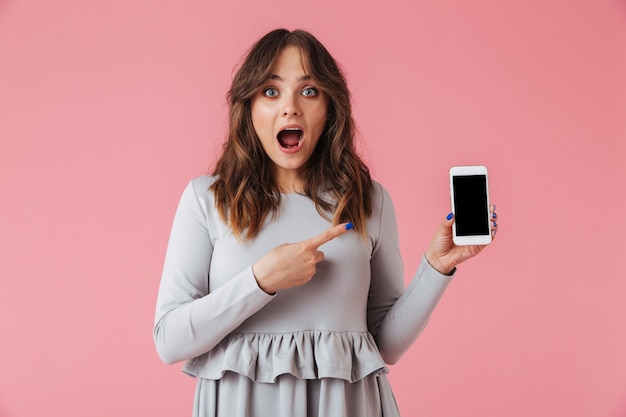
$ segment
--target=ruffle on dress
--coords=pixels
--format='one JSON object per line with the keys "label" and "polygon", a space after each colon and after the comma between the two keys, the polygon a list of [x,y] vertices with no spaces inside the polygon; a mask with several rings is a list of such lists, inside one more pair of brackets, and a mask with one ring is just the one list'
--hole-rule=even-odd
{"label": "ruffle on dress", "polygon": [[280,375],[275,383],[255,383],[246,377],[228,372],[220,380],[198,379],[193,412],[193,417],[333,417],[341,416],[352,417],[401,417],[388,380],[385,374],[370,375],[357,382],[349,383],[340,379],[327,378],[314,380],[310,379],[298,379],[288,374]]}
{"label": "ruffle on dress", "polygon": [[333,378],[340,379],[350,382],[356,382],[371,374],[388,371],[373,339],[369,332],[343,332],[320,330],[309,330],[283,333],[242,333],[229,335],[212,350],[186,363],[182,370],[190,375],[206,379],[219,380],[227,372],[233,372],[247,377],[254,382],[274,383],[280,375],[289,374],[299,379],[310,379]]}

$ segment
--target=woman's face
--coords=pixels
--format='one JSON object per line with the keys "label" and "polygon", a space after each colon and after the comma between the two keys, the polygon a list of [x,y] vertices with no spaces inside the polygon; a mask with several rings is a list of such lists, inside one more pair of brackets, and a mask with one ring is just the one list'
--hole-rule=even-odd
{"label": "woman's face", "polygon": [[299,175],[300,170],[312,155],[325,126],[328,104],[328,96],[317,87],[305,70],[298,47],[289,46],[281,51],[271,72],[271,76],[253,99],[251,105],[251,115],[254,128],[264,150],[273,163],[275,180],[283,192],[301,191],[303,179]]}

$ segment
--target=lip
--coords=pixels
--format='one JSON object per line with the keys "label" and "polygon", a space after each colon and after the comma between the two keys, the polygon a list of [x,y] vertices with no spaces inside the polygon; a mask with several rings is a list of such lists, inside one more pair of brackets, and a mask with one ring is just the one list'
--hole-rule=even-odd
{"label": "lip", "polygon": [[304,144],[305,140],[305,136],[304,129],[301,125],[295,124],[289,124],[281,127],[275,136],[277,138],[280,133],[281,132],[287,130],[299,130],[302,132],[301,137],[297,146],[290,148],[284,148],[277,139],[277,145],[280,151],[287,154],[292,154],[296,153],[301,150]]}

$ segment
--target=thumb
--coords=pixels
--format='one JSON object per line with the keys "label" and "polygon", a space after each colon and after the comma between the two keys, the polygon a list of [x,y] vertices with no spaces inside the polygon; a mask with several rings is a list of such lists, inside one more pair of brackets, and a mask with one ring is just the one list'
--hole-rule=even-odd
{"label": "thumb", "polygon": [[452,226],[454,222],[454,215],[453,213],[449,213],[443,220],[441,224],[440,225],[440,231],[443,236],[451,236],[452,234]]}

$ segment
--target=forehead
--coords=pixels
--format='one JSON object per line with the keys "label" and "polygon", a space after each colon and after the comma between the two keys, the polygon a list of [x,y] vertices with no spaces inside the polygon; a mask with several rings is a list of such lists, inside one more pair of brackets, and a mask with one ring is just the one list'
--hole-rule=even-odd
{"label": "forehead", "polygon": [[274,60],[271,71],[273,75],[280,75],[283,73],[298,73],[298,75],[311,75],[309,69],[308,60],[303,50],[295,46],[287,46],[280,51]]}

